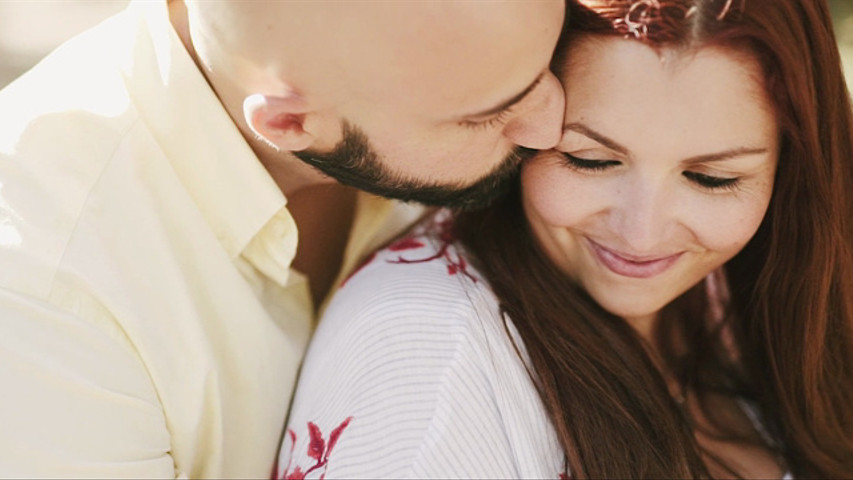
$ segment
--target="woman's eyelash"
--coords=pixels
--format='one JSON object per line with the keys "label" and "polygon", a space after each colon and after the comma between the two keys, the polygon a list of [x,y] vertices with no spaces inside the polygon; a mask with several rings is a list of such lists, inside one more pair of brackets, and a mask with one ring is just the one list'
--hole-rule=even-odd
{"label": "woman's eyelash", "polygon": [[477,130],[478,129],[485,129],[505,124],[509,116],[513,112],[512,107],[508,107],[489,118],[484,120],[464,120],[460,122],[465,127]]}
{"label": "woman's eyelash", "polygon": [[704,188],[711,190],[734,190],[738,185],[740,178],[736,177],[729,178],[717,177],[695,172],[686,171],[682,173],[688,180]]}
{"label": "woman's eyelash", "polygon": [[[735,190],[739,184],[740,178],[736,177],[727,178],[708,175],[696,172],[686,171],[682,173],[688,180],[702,188],[709,190]],[[620,161],[610,160],[592,160],[580,158],[566,153],[562,153],[569,166],[574,169],[592,172],[602,171],[620,164]]]}
{"label": "woman's eyelash", "polygon": [[563,153],[568,165],[573,168],[581,170],[594,171],[599,171],[619,165],[620,162],[613,160],[592,160],[580,158],[566,153]]}

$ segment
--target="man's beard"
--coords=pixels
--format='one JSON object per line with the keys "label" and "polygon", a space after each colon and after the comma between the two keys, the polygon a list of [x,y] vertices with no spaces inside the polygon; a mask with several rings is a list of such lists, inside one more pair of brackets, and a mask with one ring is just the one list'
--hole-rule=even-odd
{"label": "man's beard", "polygon": [[343,139],[331,152],[321,153],[306,151],[297,151],[291,152],[298,158],[339,182],[380,196],[407,201],[415,201],[428,205],[449,207],[457,209],[470,210],[482,208],[507,191],[522,161],[532,157],[536,151],[522,147],[517,147],[492,171],[472,184],[462,187],[427,182],[403,177],[392,173],[379,161],[378,155],[370,145],[367,136],[357,127],[345,121],[343,125]]}

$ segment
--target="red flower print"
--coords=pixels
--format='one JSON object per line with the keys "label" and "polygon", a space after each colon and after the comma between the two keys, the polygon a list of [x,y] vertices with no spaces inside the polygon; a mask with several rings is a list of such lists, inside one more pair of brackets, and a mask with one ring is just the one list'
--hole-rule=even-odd
{"label": "red flower print", "polygon": [[297,466],[295,470],[292,473],[288,474],[285,472],[284,477],[281,477],[285,480],[303,480],[305,477],[306,473],[301,471],[300,467]]}
{"label": "red flower print", "polygon": [[283,480],[300,480],[306,478],[307,475],[321,468],[323,469],[319,479],[324,479],[328,467],[329,457],[333,449],[345,428],[348,426],[353,417],[347,417],[344,421],[331,432],[328,443],[326,442],[320,429],[314,422],[307,422],[307,428],[310,439],[307,448],[307,456],[314,459],[315,463],[304,471],[297,465],[291,472],[291,466],[293,462],[293,454],[297,439],[296,433],[290,428],[287,432],[291,440],[290,457],[288,464],[281,476],[276,478]]}
{"label": "red flower print", "polygon": [[[420,249],[427,246],[425,242],[419,239],[419,235],[427,233],[437,234],[440,245],[437,253],[426,257],[413,259],[400,256],[395,260],[388,260],[388,263],[401,264],[422,263],[442,259],[446,261],[448,275],[454,275],[461,273],[475,282],[479,280],[467,270],[468,265],[464,258],[457,253],[455,255],[451,254],[450,247],[454,242],[452,231],[452,219],[446,218],[442,220],[435,220],[422,228],[416,229],[414,236],[409,236],[398,239],[385,248],[389,252],[400,252]],[[377,255],[375,251],[370,255],[341,282],[341,288],[356,274],[375,259]]]}
{"label": "red flower print", "polygon": [[398,251],[421,248],[425,246],[423,242],[410,237],[406,237],[402,239],[395,242],[387,248],[391,251]]}
{"label": "red flower print", "polygon": [[318,461],[322,460],[323,453],[325,449],[325,441],[323,438],[322,433],[317,425],[309,421],[307,425],[310,436],[310,441],[308,447],[308,456]]}
{"label": "red flower print", "polygon": [[338,440],[338,439],[343,431],[349,424],[352,417],[349,417],[337,427],[330,434],[328,446],[326,454],[326,459],[328,457]]}
{"label": "red flower print", "polygon": [[[475,282],[478,280],[467,270],[467,264],[464,258],[457,253],[455,256],[450,254],[450,247],[453,243],[454,239],[451,233],[452,222],[448,220],[437,222],[439,240],[441,244],[436,254],[427,257],[416,259],[404,258],[400,256],[395,260],[389,260],[389,263],[401,264],[422,263],[444,258],[447,263],[447,271],[449,275],[455,275],[460,272]],[[406,250],[419,248],[425,246],[425,244],[413,238],[404,238],[390,247],[389,250],[394,251]]]}

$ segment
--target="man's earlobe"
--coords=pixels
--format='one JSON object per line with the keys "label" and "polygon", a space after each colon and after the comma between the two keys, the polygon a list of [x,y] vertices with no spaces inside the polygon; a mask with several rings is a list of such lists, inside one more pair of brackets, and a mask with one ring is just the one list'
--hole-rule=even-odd
{"label": "man's earlobe", "polygon": [[258,138],[277,150],[292,151],[301,151],[311,146],[315,139],[314,135],[304,129],[306,116],[311,115],[307,108],[306,102],[296,93],[283,96],[278,96],[255,94],[248,96],[243,103],[243,109],[244,117],[249,127]]}

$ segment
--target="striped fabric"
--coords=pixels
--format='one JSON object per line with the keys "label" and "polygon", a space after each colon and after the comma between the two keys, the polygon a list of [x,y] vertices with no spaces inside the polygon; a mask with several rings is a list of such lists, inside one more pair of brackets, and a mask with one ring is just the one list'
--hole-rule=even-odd
{"label": "striped fabric", "polygon": [[377,254],[340,289],[328,308],[307,354],[275,474],[279,478],[466,478],[559,478],[563,468],[563,455],[542,404],[498,313],[496,299],[477,273],[439,231],[432,235],[404,238]]}

